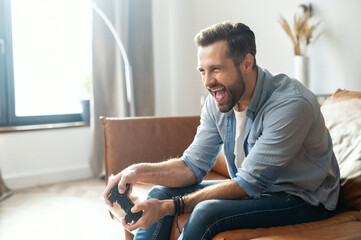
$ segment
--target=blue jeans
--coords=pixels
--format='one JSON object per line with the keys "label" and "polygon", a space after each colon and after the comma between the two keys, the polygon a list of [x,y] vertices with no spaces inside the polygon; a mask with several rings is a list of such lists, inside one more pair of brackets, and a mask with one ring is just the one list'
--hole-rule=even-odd
{"label": "blue jeans", "polygon": [[[300,198],[283,192],[271,193],[263,194],[259,199],[241,200],[207,200],[197,204],[184,227],[181,235],[178,239],[191,240],[211,239],[218,233],[231,230],[246,228],[261,228],[301,223],[321,220],[331,216],[334,212],[326,210],[323,206],[312,206]],[[174,216],[166,216],[148,228],[146,229],[138,229],[134,240],[169,239],[172,224]],[[174,196],[178,196],[191,193],[197,190],[221,181],[203,181],[202,183],[184,188],[171,188],[159,186],[152,188],[148,195],[148,198],[156,198],[161,200],[168,199]]]}

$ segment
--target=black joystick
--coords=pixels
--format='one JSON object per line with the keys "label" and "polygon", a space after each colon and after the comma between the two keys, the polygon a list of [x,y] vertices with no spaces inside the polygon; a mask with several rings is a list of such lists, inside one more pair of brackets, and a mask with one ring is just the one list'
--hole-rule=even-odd
{"label": "black joystick", "polygon": [[131,208],[135,205],[132,201],[128,196],[129,188],[130,190],[130,185],[126,183],[126,190],[124,194],[120,194],[118,190],[118,185],[112,188],[112,189],[108,197],[109,201],[113,203],[118,203],[125,213],[125,220],[127,224],[133,224],[138,221],[141,217],[142,215],[142,211],[140,211],[136,213],[131,213]]}

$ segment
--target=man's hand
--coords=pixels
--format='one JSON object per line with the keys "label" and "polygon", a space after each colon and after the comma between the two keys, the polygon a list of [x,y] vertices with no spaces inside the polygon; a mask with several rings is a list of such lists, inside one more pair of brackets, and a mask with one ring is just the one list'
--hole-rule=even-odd
{"label": "man's hand", "polygon": [[113,207],[113,205],[108,199],[109,193],[110,195],[111,190],[114,186],[118,185],[118,189],[120,194],[124,193],[126,188],[126,184],[130,184],[129,195],[131,194],[134,185],[137,181],[135,167],[131,166],[130,167],[125,169],[121,172],[116,175],[117,176],[112,176],[110,177],[107,185],[103,193],[103,197],[105,202],[110,206]]}
{"label": "man's hand", "polygon": [[174,207],[173,200],[164,200],[151,199],[137,203],[135,203],[135,206],[130,210],[134,213],[139,211],[143,211],[143,215],[142,216],[135,224],[130,225],[126,223],[124,219],[122,219],[122,223],[124,227],[130,231],[132,231],[138,228],[146,229],[147,228],[164,217],[168,215],[172,215],[174,212]]}

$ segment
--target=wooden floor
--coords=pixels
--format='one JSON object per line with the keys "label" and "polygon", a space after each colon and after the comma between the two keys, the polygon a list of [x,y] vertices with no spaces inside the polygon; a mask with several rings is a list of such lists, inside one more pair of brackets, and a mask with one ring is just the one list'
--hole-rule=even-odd
{"label": "wooden floor", "polygon": [[64,183],[18,190],[14,191],[13,195],[7,198],[0,203],[0,239],[3,240],[60,240],[68,239],[87,240],[97,240],[102,239],[111,240],[113,239],[122,240],[124,234],[123,230],[118,223],[110,218],[107,208],[102,199],[101,195],[105,185],[104,181],[99,179],[91,179],[81,181]]}

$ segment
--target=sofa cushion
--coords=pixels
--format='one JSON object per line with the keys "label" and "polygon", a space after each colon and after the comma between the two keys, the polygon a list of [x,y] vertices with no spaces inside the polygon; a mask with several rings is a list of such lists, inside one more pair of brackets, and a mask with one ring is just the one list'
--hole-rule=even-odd
{"label": "sofa cushion", "polygon": [[[227,231],[217,234],[212,240],[220,240],[225,239],[229,240],[264,239],[337,239],[338,237],[351,236],[359,236],[361,233],[360,226],[361,228],[361,222],[357,220],[358,211],[349,211],[345,212],[342,212],[330,218],[319,221],[291,225],[266,228],[246,229],[240,229],[231,231]],[[352,239],[359,239],[357,238],[349,238]],[[288,237],[282,237],[288,235]]]}
{"label": "sofa cushion", "polygon": [[267,236],[259,238],[253,238],[253,240],[291,240],[289,239],[296,240],[330,240],[328,239],[337,240],[361,240],[361,222],[357,221],[350,221],[352,222],[347,222],[339,224],[335,224],[330,226],[315,228],[314,229],[305,231],[289,232],[276,235]]}
{"label": "sofa cushion", "polygon": [[[264,239],[278,239],[271,236],[281,236],[288,233],[293,233],[294,236],[297,236],[297,234],[302,234],[309,237],[304,237],[301,239],[310,239],[313,234],[306,234],[312,231],[316,231],[321,228],[327,228],[331,229],[335,228],[340,229],[340,228],[336,226],[346,226],[350,225],[352,226],[356,225],[357,227],[351,231],[347,232],[346,236],[347,235],[357,235],[361,234],[359,227],[361,227],[361,223],[358,219],[358,211],[345,211],[347,212],[342,212],[330,218],[319,221],[299,224],[284,226],[266,228],[246,229],[241,229],[230,231],[221,232],[212,238],[214,240],[232,240],[253,239],[268,236]],[[180,228],[183,228],[190,214],[189,213],[180,215],[178,219]],[[173,223],[170,240],[176,240],[180,235],[175,223]],[[324,236],[328,239],[333,239],[329,233]],[[293,238],[286,238],[289,239],[298,239],[294,237]],[[342,233],[345,235],[345,232]]]}
{"label": "sofa cushion", "polygon": [[334,151],[340,168],[341,180],[341,190],[340,197],[341,203],[349,207],[361,210],[361,92],[352,92],[344,90],[337,90],[332,96],[325,101],[321,108],[322,112],[324,116],[326,125],[328,128],[332,138]]}

